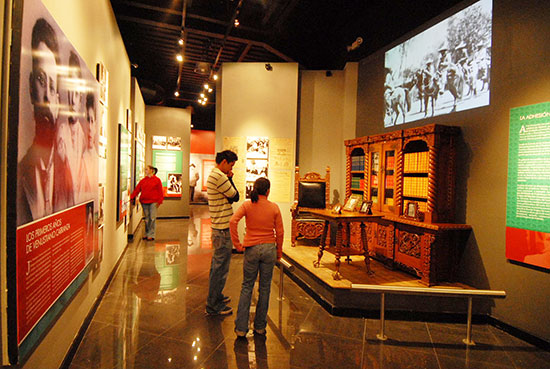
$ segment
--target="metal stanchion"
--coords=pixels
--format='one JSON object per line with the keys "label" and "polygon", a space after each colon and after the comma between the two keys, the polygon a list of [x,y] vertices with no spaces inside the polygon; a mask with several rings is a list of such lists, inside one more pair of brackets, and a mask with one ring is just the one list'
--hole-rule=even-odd
{"label": "metal stanchion", "polygon": [[281,258],[278,262],[280,270],[279,285],[279,295],[278,299],[279,301],[283,301],[285,299],[283,295],[284,285],[283,287],[284,279],[284,270],[285,268],[289,270],[289,271],[293,271],[294,270],[294,266],[293,266],[285,260]]}
{"label": "metal stanchion", "polygon": [[383,341],[387,340],[387,336],[385,334],[385,293],[381,293],[380,312],[380,333],[376,335],[377,339]]}
{"label": "metal stanchion", "polygon": [[468,301],[468,305],[467,326],[467,337],[463,341],[465,344],[470,346],[475,345],[475,341],[471,340],[472,325],[472,312],[473,298],[469,296]]}

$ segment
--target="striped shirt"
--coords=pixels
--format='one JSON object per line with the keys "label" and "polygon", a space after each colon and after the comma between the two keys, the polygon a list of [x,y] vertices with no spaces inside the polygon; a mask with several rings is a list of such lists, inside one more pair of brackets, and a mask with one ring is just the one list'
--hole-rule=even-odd
{"label": "striped shirt", "polygon": [[233,198],[237,193],[236,189],[233,186],[226,175],[219,168],[214,168],[207,179],[207,190],[209,209],[212,227],[214,229],[229,229],[229,221],[233,213],[232,207],[228,200],[229,198]]}

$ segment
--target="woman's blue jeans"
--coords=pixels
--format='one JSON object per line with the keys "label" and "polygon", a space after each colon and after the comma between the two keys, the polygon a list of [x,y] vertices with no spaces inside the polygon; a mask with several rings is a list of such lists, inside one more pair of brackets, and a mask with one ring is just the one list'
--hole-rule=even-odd
{"label": "woman's blue jeans", "polygon": [[236,330],[242,332],[247,332],[249,324],[249,317],[252,293],[256,279],[259,272],[259,293],[254,322],[254,330],[260,330],[265,329],[267,325],[267,315],[269,304],[270,291],[274,265],[277,259],[277,249],[275,243],[265,243],[245,248],[243,267],[243,279],[235,325]]}

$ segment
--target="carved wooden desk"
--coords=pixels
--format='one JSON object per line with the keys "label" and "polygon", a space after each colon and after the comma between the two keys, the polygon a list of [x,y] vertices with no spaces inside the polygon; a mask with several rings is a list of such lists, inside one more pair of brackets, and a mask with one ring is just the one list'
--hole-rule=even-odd
{"label": "carved wooden desk", "polygon": [[375,221],[384,215],[369,215],[365,213],[344,211],[341,214],[335,213],[328,209],[311,209],[309,212],[313,215],[325,221],[318,254],[318,259],[313,262],[314,267],[319,267],[322,256],[326,246],[327,235],[329,231],[329,222],[335,222],[337,225],[335,248],[335,262],[336,270],[333,274],[333,278],[337,280],[341,279],[341,275],[339,271],[343,242],[342,237],[343,227],[346,226],[346,235],[345,246],[349,246],[350,242],[349,236],[350,232],[349,227],[351,223],[355,222],[360,223],[361,233],[361,244],[368,274],[373,274],[370,268],[370,262],[365,227],[365,222]]}

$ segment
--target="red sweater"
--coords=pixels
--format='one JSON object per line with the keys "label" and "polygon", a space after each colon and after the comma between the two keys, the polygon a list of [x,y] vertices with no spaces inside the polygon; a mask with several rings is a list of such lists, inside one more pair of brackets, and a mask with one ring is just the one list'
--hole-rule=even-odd
{"label": "red sweater", "polygon": [[[248,200],[241,205],[230,219],[230,232],[233,243],[237,250],[242,250],[242,246],[247,247],[263,243],[276,243],[277,247],[277,254],[279,258],[282,256],[282,247],[284,236],[284,231],[282,217],[278,205],[268,200],[266,196],[260,194],[258,202],[254,203]],[[246,231],[243,244],[240,243],[238,233],[238,223],[243,216],[246,217]]]}
{"label": "red sweater", "polygon": [[148,204],[155,203],[162,204],[164,196],[164,193],[161,181],[159,178],[154,175],[150,177],[147,176],[142,179],[135,188],[131,195],[131,201],[141,192],[140,201],[141,203]]}

